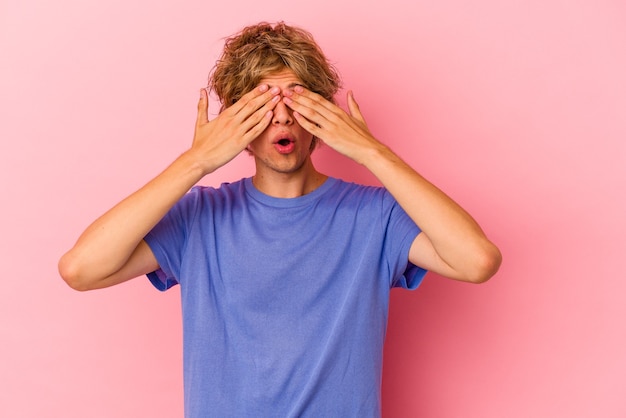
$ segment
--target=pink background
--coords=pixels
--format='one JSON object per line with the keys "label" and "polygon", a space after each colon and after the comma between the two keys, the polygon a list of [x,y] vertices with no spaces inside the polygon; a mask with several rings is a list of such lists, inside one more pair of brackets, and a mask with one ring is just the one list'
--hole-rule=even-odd
{"label": "pink background", "polygon": [[[178,290],[160,294],[143,279],[95,293],[72,292],[57,275],[56,261],[91,220],[160,171],[190,143],[198,93],[222,45],[221,38],[256,20],[283,20],[309,28],[343,75],[346,87],[353,89],[373,132],[469,210],[501,248],[506,261],[493,281],[477,287],[430,276],[417,292],[394,291],[385,354],[383,393],[384,417],[469,418],[626,417],[626,316],[624,258],[626,227],[626,4],[621,0],[514,0],[318,1],[313,3],[259,2],[162,1],[6,0],[0,1],[0,192],[2,196],[0,254],[4,279],[0,299],[0,417],[173,417],[182,415],[181,335]],[[317,165],[327,173],[366,183],[375,182],[371,175],[325,148],[316,152]],[[205,182],[215,184],[252,174],[250,159],[243,155]]]}

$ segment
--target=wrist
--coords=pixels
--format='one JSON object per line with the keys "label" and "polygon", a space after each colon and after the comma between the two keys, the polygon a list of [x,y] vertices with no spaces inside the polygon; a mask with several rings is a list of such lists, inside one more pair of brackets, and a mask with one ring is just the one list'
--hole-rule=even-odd
{"label": "wrist", "polygon": [[198,157],[192,150],[189,150],[184,152],[173,162],[171,166],[176,172],[178,177],[188,179],[188,181],[194,184],[200,180],[206,175],[214,171],[205,160]]}
{"label": "wrist", "polygon": [[396,162],[401,159],[389,148],[385,145],[379,142],[373,146],[363,150],[360,161],[359,162],[371,171],[376,167],[387,162]]}

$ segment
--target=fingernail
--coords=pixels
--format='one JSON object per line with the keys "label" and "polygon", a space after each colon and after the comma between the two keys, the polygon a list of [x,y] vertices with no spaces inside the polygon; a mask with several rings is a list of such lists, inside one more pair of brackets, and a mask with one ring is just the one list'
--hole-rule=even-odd
{"label": "fingernail", "polygon": [[292,103],[294,101],[288,97],[283,97],[283,102],[288,105]]}
{"label": "fingernail", "polygon": [[274,87],[271,89],[271,93],[274,94],[278,94],[280,92],[280,88],[278,87]]}
{"label": "fingernail", "polygon": [[276,95],[272,97],[272,101],[274,102],[278,102],[279,101],[281,97],[278,95]]}
{"label": "fingernail", "polygon": [[302,93],[304,90],[302,86],[296,85],[298,86],[295,86],[293,90],[298,93]]}
{"label": "fingernail", "polygon": [[269,87],[267,86],[269,85],[262,84],[264,85],[259,86],[259,91],[263,92],[267,91]]}

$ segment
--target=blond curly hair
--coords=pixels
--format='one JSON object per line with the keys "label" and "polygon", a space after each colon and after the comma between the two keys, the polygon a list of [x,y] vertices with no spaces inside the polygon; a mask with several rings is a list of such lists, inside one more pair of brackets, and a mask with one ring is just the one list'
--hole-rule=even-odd
{"label": "blond curly hair", "polygon": [[238,33],[226,39],[223,52],[211,72],[209,79],[209,89],[217,95],[222,104],[220,112],[232,105],[242,96],[253,89],[265,76],[278,72],[286,68],[292,71],[303,83],[308,88],[334,103],[334,96],[340,87],[341,82],[337,71],[325,56],[308,31],[280,22],[273,25],[265,21],[255,25],[246,27]]}

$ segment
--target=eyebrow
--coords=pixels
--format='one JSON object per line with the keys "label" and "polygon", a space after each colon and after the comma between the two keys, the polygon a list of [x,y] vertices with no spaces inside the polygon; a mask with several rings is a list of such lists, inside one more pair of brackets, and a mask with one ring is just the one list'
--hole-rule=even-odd
{"label": "eyebrow", "polygon": [[[287,88],[291,89],[297,86],[300,86],[307,89],[309,88],[305,85],[299,82],[293,82],[289,84],[288,83]],[[232,104],[236,103],[241,97],[233,97],[231,100]],[[273,87],[275,86],[268,83],[267,84],[271,90],[272,86]]]}
{"label": "eyebrow", "polygon": [[[288,90],[289,89],[291,89],[297,86],[300,86],[304,88],[308,88],[305,85],[299,82],[293,82],[287,85]],[[271,88],[275,86],[268,83],[268,86]]]}

